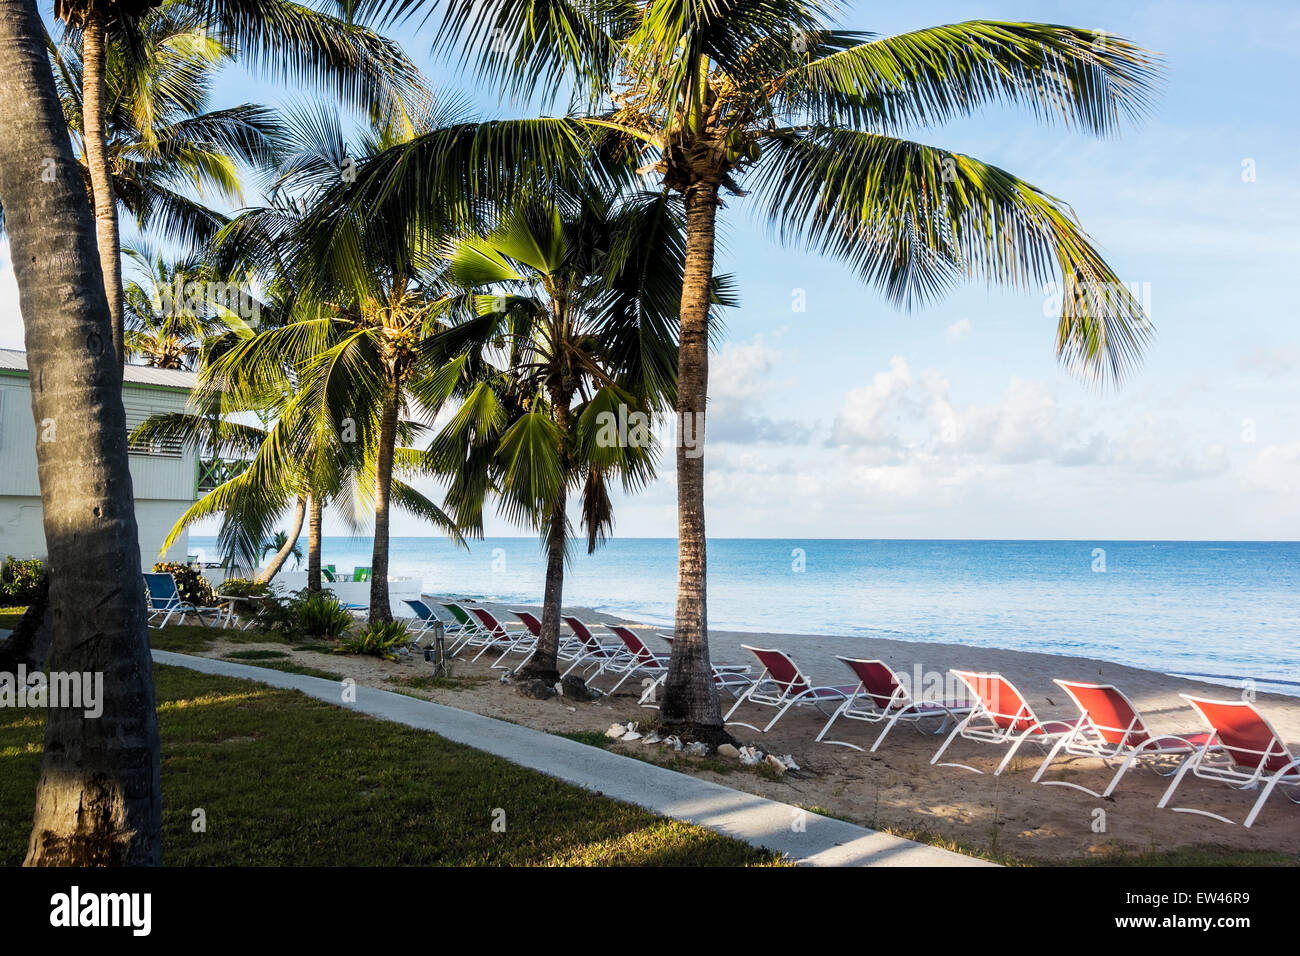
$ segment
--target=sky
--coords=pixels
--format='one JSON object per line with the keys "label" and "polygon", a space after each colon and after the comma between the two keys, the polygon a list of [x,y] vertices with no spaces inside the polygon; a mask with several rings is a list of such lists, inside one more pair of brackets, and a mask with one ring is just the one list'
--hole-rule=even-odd
{"label": "sky", "polygon": [[[884,34],[975,18],[1065,23],[1120,34],[1164,55],[1167,73],[1151,115],[1116,139],[1098,140],[1056,125],[1038,125],[1027,112],[994,107],[916,137],[1005,168],[1069,203],[1117,274],[1140,291],[1157,332],[1136,372],[1120,387],[1099,388],[1068,373],[1055,360],[1054,334],[1059,294],[970,286],[908,313],[896,309],[839,263],[778,243],[745,199],[729,199],[720,216],[719,272],[735,275],[742,305],[725,313],[726,333],[712,356],[706,490],[708,534],[715,537],[1187,539],[1300,539],[1300,328],[1293,293],[1300,256],[1300,140],[1293,86],[1300,67],[1300,8],[1286,4],[1239,6],[1212,3],[980,2],[853,5],[842,25]],[[669,454],[653,486],[616,503],[617,535],[672,538],[676,532],[674,472]],[[468,96],[483,113],[522,115],[528,106],[485,100],[479,84],[429,57],[425,36],[390,29],[441,90]],[[302,98],[237,68],[221,83],[214,107],[250,101],[283,105]],[[21,326],[6,248],[0,249],[0,347],[21,347]],[[394,534],[432,533],[400,515]],[[488,534],[528,533],[494,517]]]}

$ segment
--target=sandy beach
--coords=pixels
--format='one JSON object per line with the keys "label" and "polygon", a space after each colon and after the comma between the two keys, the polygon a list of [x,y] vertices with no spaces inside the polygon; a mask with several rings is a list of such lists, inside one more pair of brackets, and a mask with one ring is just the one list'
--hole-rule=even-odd
{"label": "sandy beach", "polygon": [[[789,712],[768,735],[735,725],[729,728],[737,739],[767,752],[793,755],[801,771],[779,778],[730,763],[686,758],[639,742],[609,746],[748,791],[830,813],[858,823],[983,852],[1009,861],[1064,862],[1205,847],[1300,856],[1300,808],[1276,792],[1251,830],[1199,815],[1155,808],[1168,781],[1143,768],[1130,771],[1112,798],[1102,799],[1071,788],[1031,783],[1044,752],[1027,744],[1000,778],[991,775],[1005,750],[959,739],[944,758],[983,770],[984,774],[929,763],[942,738],[899,725],[874,755],[813,742],[826,717],[812,707]],[[853,682],[835,654],[882,658],[898,671],[928,675],[954,668],[998,671],[1014,682],[1041,718],[1074,716],[1077,712],[1052,678],[1114,683],[1128,695],[1155,731],[1174,733],[1204,729],[1180,693],[1234,700],[1241,690],[1084,658],[939,644],[801,634],[711,631],[714,662],[755,663],[741,643],[785,649],[814,682],[840,685]],[[555,733],[602,732],[614,721],[654,721],[656,711],[637,705],[641,689],[630,679],[616,695],[589,703],[563,699],[533,700],[498,682],[502,671],[489,668],[490,654],[475,664],[456,662],[452,670],[461,688],[414,689],[409,679],[428,674],[429,665],[417,657],[396,662],[294,649],[291,656],[308,665],[348,676],[363,684],[405,692]],[[1209,782],[1188,780],[1173,802],[1241,821],[1255,796]],[[1256,704],[1288,742],[1300,740],[1300,698],[1260,693]],[[1054,764],[1047,779],[1069,780],[1100,791],[1111,775],[1098,760],[1065,757]],[[830,736],[869,746],[877,729],[841,720]],[[649,636],[658,630],[577,606],[565,612],[592,622],[627,623]],[[763,726],[773,711],[745,704],[733,719]],[[258,646],[217,639],[210,657]],[[646,640],[656,651],[667,648],[651,635]],[[511,621],[507,608],[486,604]]]}

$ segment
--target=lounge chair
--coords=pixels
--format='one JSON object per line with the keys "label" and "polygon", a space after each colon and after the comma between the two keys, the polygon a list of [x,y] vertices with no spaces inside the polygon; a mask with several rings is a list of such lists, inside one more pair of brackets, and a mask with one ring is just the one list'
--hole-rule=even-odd
{"label": "lounge chair", "polygon": [[[203,615],[211,614],[214,618],[214,623],[220,622],[222,615],[228,613],[228,609],[223,607],[198,607],[182,599],[173,575],[165,572],[145,572],[143,578],[147,588],[148,604],[148,622],[151,626],[164,627],[174,615],[179,615],[179,621],[183,623],[186,615],[194,614],[204,626],[208,626]],[[162,617],[161,623],[154,625],[154,619]]]}
{"label": "lounge chair", "polygon": [[403,599],[403,603],[407,605],[416,615],[415,620],[408,628],[411,638],[411,644],[416,647],[421,647],[420,642],[424,635],[435,628],[436,624],[442,624],[444,628],[444,634],[448,632],[449,627],[434,611],[430,605],[421,599]]}
{"label": "lounge chair", "polygon": [[[1074,682],[1059,680],[1054,681],[1075,701],[1083,718],[1071,732],[1058,738],[1031,781],[1045,784],[1072,787],[1098,797],[1109,797],[1128,770],[1136,763],[1142,763],[1163,776],[1174,774],[1179,764],[1208,742],[1211,734],[1207,732],[1171,735],[1152,733],[1128,698],[1114,685]],[[1109,763],[1120,760],[1120,765],[1103,791],[1097,792],[1074,782],[1041,779],[1055,759],[1063,753],[1075,756],[1097,758]]]}
{"label": "lounge chair", "polygon": [[481,625],[482,633],[470,642],[474,645],[481,644],[482,646],[471,662],[477,661],[489,648],[497,648],[500,652],[498,659],[491,666],[495,668],[501,666],[504,659],[529,638],[528,631],[521,630],[512,631],[500,623],[491,612],[484,608],[474,607],[470,611],[478,618]]}
{"label": "lounge chair", "polygon": [[585,678],[589,681],[599,677],[609,663],[627,656],[629,652],[623,642],[603,642],[596,637],[591,627],[575,617],[566,616],[562,618],[573,633],[573,640],[561,644],[558,655],[563,660],[572,662],[561,676],[566,676],[576,668],[583,667],[585,672],[595,665],[596,670]]}
{"label": "lounge chair", "polygon": [[[732,723],[763,733],[768,732],[790,708],[813,705],[826,714],[825,706],[829,701],[843,702],[856,690],[851,686],[814,685],[784,651],[741,645],[743,649],[752,653],[763,667],[762,673],[738,698],[724,718],[724,723]],[[746,702],[774,708],[778,711],[763,728],[729,719]]]}
{"label": "lounge chair", "polygon": [[465,647],[473,645],[475,640],[480,637],[486,637],[486,633],[474,615],[459,603],[443,601],[439,603],[451,614],[455,623],[451,626],[455,629],[457,640],[448,651],[448,656],[455,656]]}
{"label": "lounge chair", "polygon": [[607,627],[624,646],[624,653],[610,658],[604,664],[600,672],[621,675],[618,680],[604,693],[611,695],[617,691],[629,678],[636,674],[657,678],[667,673],[668,657],[665,655],[657,655],[649,649],[635,632],[625,626],[612,624]]}
{"label": "lounge chair", "polygon": [[336,580],[336,569],[335,565],[331,564],[322,566],[321,571],[323,578],[330,583],[334,583]]}
{"label": "lounge chair", "polygon": [[[932,758],[931,764],[937,764],[939,759],[958,736],[971,740],[996,744],[1011,743],[1010,749],[994,772],[995,777],[1003,772],[1025,741],[1031,739],[1042,746],[1072,732],[1083,719],[1041,721],[1024,698],[1011,682],[999,674],[953,671],[970,689],[977,701],[969,714],[958,723]],[[951,766],[983,773],[976,768],[964,764],[946,763],[941,766]]]}
{"label": "lounge chair", "polygon": [[[520,611],[511,609],[511,613],[522,622],[531,636],[531,640],[527,640],[518,647],[509,650],[503,654],[502,658],[517,649],[527,651],[523,660],[516,666],[516,670],[524,666],[535,654],[539,645],[541,636],[541,622],[535,615],[528,611]],[[500,664],[501,657],[496,663]],[[557,652],[559,642],[557,639]]]}
{"label": "lounge chair", "polygon": [[885,725],[868,750],[874,753],[894,726],[901,721],[912,722],[920,731],[919,722],[926,719],[940,719],[941,723],[933,733],[942,733],[962,715],[969,713],[972,707],[967,701],[918,701],[907,689],[895,671],[882,661],[874,659],[859,659],[837,656],[858,678],[857,689],[834,711],[814,741],[865,751],[863,747],[844,741],[822,739],[839,718]]}
{"label": "lounge chair", "polygon": [[[1293,802],[1300,803],[1300,755],[1293,753],[1267,719],[1245,700],[1225,701],[1198,698],[1182,693],[1183,698],[1197,710],[1211,729],[1210,739],[1181,765],[1157,806],[1166,807],[1177,788],[1189,772],[1203,779],[1220,781],[1238,789],[1252,789],[1261,782],[1264,786],[1243,824],[1248,828],[1253,824],[1273,790],[1280,786]],[[1227,823],[1234,823],[1223,816],[1206,811],[1182,807],[1172,807],[1176,811],[1209,816]]]}

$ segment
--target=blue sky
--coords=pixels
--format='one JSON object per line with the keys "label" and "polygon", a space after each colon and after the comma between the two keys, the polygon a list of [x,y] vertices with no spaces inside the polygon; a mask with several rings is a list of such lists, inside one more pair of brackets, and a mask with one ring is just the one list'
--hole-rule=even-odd
{"label": "blue sky", "polygon": [[[1300,337],[1292,292],[1300,250],[1300,144],[1293,96],[1300,57],[1300,10],[1286,6],[1185,3],[983,3],[857,4],[844,25],[885,33],[979,17],[1065,23],[1119,33],[1165,55],[1169,72],[1153,115],[1117,140],[1098,141],[1056,126],[1037,126],[1025,112],[993,109],[916,137],[997,164],[1070,202],[1121,278],[1148,291],[1156,335],[1141,366],[1122,389],[1099,392],[1058,368],[1053,347],[1054,320],[1045,294],[970,287],[910,314],[896,311],[840,264],[777,245],[742,198],[722,212],[719,270],[737,276],[743,307],[727,313],[727,337],[713,359],[707,496],[712,537],[936,537],[1300,539]],[[617,533],[633,537],[675,534],[675,494],[670,460],[652,488],[619,504]],[[217,103],[289,101],[282,89],[234,70]],[[8,258],[0,266],[0,346],[22,346]],[[443,89],[473,89],[453,70],[429,61],[425,41],[393,32]],[[481,109],[519,113],[523,107],[478,100]],[[795,289],[806,295],[806,312],[792,310]],[[401,518],[394,533],[423,533]],[[518,533],[498,521],[488,531]]]}

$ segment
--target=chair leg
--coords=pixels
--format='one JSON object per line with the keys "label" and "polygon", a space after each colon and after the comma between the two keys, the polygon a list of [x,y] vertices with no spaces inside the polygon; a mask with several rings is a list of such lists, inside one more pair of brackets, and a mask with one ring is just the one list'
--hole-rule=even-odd
{"label": "chair leg", "polygon": [[969,715],[958,723],[941,745],[932,758],[930,762],[933,765],[937,763],[939,759],[958,735],[964,730],[969,723],[973,715]]}
{"label": "chair leg", "polygon": [[1029,728],[1020,734],[1016,739],[1008,752],[998,766],[993,775],[998,777],[1010,763],[1012,759],[1026,739],[1032,734],[1034,728]]}
{"label": "chair leg", "polygon": [[742,704],[752,695],[762,679],[761,677],[760,680],[756,681],[746,689],[746,691],[738,697],[735,703],[723,718],[725,724]]}
{"label": "chair leg", "polygon": [[1284,776],[1293,771],[1300,763],[1300,758],[1291,762],[1273,774],[1262,789],[1261,793],[1244,822],[1244,827],[1249,828],[1252,824],[1262,809],[1268,797]]}
{"label": "chair leg", "polygon": [[1039,782],[1049,766],[1066,746],[1070,739],[1070,735],[1065,735],[1058,739],[1050,750],[1046,758],[1031,779],[1031,782],[1035,783]]}
{"label": "chair leg", "polygon": [[828,720],[815,738],[815,742],[821,742],[830,728],[835,722],[849,706],[850,700],[845,700],[830,716]]}
{"label": "chair leg", "polygon": [[790,700],[778,710],[777,714],[762,728],[762,733],[767,733],[788,710],[797,703],[799,698],[797,697]]}
{"label": "chair leg", "polygon": [[870,748],[870,752],[875,752],[886,737],[890,732],[901,717],[903,711],[899,711],[887,720],[884,727]]}
{"label": "chair leg", "polygon": [[1194,766],[1200,761],[1203,751],[1199,751],[1182,763],[1170,784],[1157,804],[1158,809],[1166,807],[1173,794],[1188,771],[1192,770]]}

